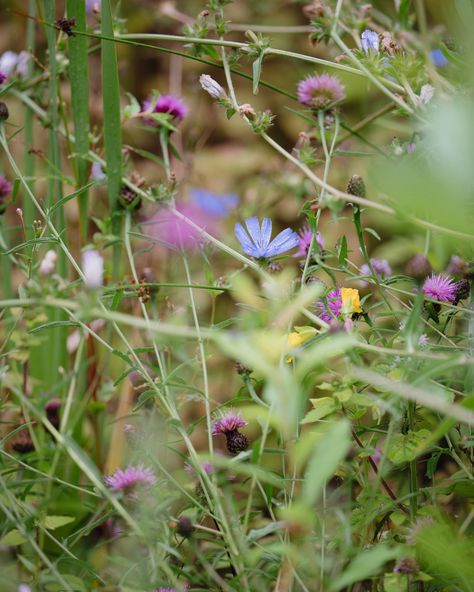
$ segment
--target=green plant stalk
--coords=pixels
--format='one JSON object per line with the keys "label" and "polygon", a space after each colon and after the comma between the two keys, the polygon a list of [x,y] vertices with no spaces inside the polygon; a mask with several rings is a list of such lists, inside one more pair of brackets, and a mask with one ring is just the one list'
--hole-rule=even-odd
{"label": "green plant stalk", "polygon": [[[76,189],[79,189],[88,182],[89,163],[85,158],[89,150],[89,84],[88,61],[88,37],[75,35],[68,38],[69,56],[69,77],[71,89],[72,116],[74,125],[75,145],[75,167]],[[85,4],[83,0],[67,0],[67,13],[69,18],[73,17],[76,21],[76,27],[82,30],[86,30],[86,15]],[[88,192],[86,191],[78,197],[80,230],[83,244],[87,243],[88,231]]]}
{"label": "green plant stalk", "polygon": [[[48,153],[51,164],[50,171],[61,170],[61,163],[59,139],[58,82],[58,77],[56,55],[56,30],[50,27],[46,27],[46,32],[49,57],[50,80],[49,87],[49,114],[51,126],[49,134],[48,147]],[[59,367],[67,368],[68,358],[66,346],[67,336],[67,329],[61,326],[47,336],[47,346],[51,359],[51,363],[47,365],[48,375],[48,384],[52,387],[60,379]],[[49,208],[63,197],[62,179],[53,174],[48,183],[48,189],[46,203]],[[54,217],[55,227],[61,235],[65,236],[65,217],[63,207],[58,207],[55,212]],[[55,0],[44,0],[44,10],[46,19],[51,22],[55,20],[56,6]],[[61,250],[58,254],[57,271],[61,277],[67,279],[68,269],[65,255]],[[64,314],[58,311],[54,320],[64,320]],[[47,355],[43,348],[43,355]]]}
{"label": "green plant stalk", "polygon": [[[33,146],[34,139],[33,135],[34,113],[30,106],[26,105],[25,110],[24,139],[25,144],[24,165],[25,176],[30,179],[34,179],[34,168],[35,170],[34,155],[29,151]],[[34,206],[29,199],[23,199],[22,203],[27,235],[28,240],[33,238],[33,223],[35,210]],[[26,45],[26,51],[34,53],[35,43],[35,22],[33,18],[27,20]],[[29,0],[28,8],[30,16],[34,17],[36,13],[36,0]],[[30,79],[34,70],[34,64],[33,60],[29,60],[28,65],[28,79]],[[34,181],[29,181],[30,187],[34,188]]]}
{"label": "green plant stalk", "polygon": [[[120,92],[116,49],[114,40],[101,39],[103,115],[104,121],[104,140],[107,181],[110,215],[112,219],[112,231],[116,236],[120,236],[121,222],[121,214],[119,208],[119,197],[122,184],[122,148],[121,125]],[[102,9],[101,13],[102,25],[102,33],[110,38],[114,39],[114,26],[111,8],[110,0],[102,0]],[[121,243],[119,242],[113,245],[113,256],[112,275],[115,280],[120,277],[121,264]]]}

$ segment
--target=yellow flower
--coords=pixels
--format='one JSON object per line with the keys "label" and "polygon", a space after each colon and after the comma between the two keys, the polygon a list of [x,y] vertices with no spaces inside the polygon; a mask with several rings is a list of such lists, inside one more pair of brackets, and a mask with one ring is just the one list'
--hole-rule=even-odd
{"label": "yellow flower", "polygon": [[362,309],[360,305],[360,300],[359,293],[357,289],[349,288],[341,288],[341,293],[342,307],[341,312],[344,314],[361,313]]}
{"label": "yellow flower", "polygon": [[[293,332],[288,335],[287,345],[287,349],[290,350],[294,349],[313,337],[317,332],[315,328],[309,327],[301,327],[299,332]],[[285,359],[287,363],[291,363],[293,360],[293,356],[289,356]]]}

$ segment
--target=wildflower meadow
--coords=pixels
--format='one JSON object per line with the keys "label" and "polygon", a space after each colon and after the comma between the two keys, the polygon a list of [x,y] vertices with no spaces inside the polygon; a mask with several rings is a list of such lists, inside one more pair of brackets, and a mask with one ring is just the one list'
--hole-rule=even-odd
{"label": "wildflower meadow", "polygon": [[474,592],[474,300],[471,291],[474,274],[474,5],[468,0],[2,0],[0,31],[0,592]]}

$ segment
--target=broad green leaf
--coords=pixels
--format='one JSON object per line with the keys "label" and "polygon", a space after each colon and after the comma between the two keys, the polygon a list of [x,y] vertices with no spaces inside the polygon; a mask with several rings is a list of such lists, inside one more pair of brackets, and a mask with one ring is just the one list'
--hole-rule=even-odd
{"label": "broad green leaf", "polygon": [[310,411],[307,414],[301,422],[302,424],[311,423],[316,421],[328,415],[338,409],[339,409],[339,404],[334,398],[330,397],[323,397],[316,399],[310,399],[311,402],[314,408]]}
{"label": "broad green leaf", "polygon": [[10,546],[15,546],[20,545],[26,542],[27,540],[23,535],[18,529],[13,529],[4,535],[0,541],[0,544]]}
{"label": "broad green leaf", "polygon": [[345,457],[349,449],[351,441],[350,422],[344,418],[324,430],[322,436],[317,442],[312,456],[308,464],[303,486],[302,497],[304,503],[309,506],[315,503],[322,491],[325,484],[335,473],[340,463]]}
{"label": "broad green leaf", "polygon": [[406,434],[397,434],[392,440],[387,456],[390,461],[396,464],[413,461],[425,450],[427,445],[431,439],[431,432],[426,429],[422,429],[416,432],[411,431]]}
{"label": "broad green leaf", "polygon": [[335,579],[329,588],[329,592],[337,592],[367,578],[375,576],[381,571],[386,562],[390,561],[398,557],[401,553],[401,548],[391,548],[384,544],[381,544],[377,546],[363,551],[351,562],[342,575]]}

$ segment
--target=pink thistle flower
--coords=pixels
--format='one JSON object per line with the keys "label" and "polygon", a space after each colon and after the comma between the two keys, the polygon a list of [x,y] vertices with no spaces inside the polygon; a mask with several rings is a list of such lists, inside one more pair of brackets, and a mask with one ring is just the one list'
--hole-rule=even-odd
{"label": "pink thistle flower", "polygon": [[[307,224],[304,227],[300,229],[298,233],[299,239],[298,251],[293,257],[303,258],[307,256],[309,248],[311,244],[313,233],[311,229]],[[315,240],[321,251],[323,250],[324,246],[324,241],[319,231],[316,234]]]}
{"label": "pink thistle flower", "polygon": [[308,77],[298,83],[297,94],[299,102],[314,109],[327,109],[335,103],[342,100],[345,96],[343,87],[337,78],[327,74],[323,74]]}
{"label": "pink thistle flower", "polygon": [[451,258],[446,270],[447,273],[454,276],[462,276],[466,275],[469,271],[469,263],[464,260],[460,257],[454,254]]}
{"label": "pink thistle flower", "polygon": [[[383,259],[383,260],[372,258],[371,257],[370,262],[375,273],[378,279],[382,280],[391,275],[392,270],[387,260]],[[372,272],[368,264],[363,264],[360,269],[361,273],[366,276],[372,276]],[[364,281],[359,282],[364,286],[368,285],[368,282]]]}
{"label": "pink thistle flower", "polygon": [[424,295],[435,300],[448,302],[452,302],[455,300],[457,291],[455,282],[446,275],[441,274],[437,275],[433,274],[424,281],[423,288]]}
{"label": "pink thistle flower", "polygon": [[[195,249],[199,248],[201,235],[198,229],[189,224],[174,213],[170,208],[164,207],[159,210],[146,224],[151,226],[151,233],[158,241],[162,241],[166,246],[177,249]],[[206,230],[212,234],[217,234],[218,229],[216,222],[217,218],[207,213],[201,208],[194,204],[186,204],[182,203],[176,205],[176,210],[182,214],[202,230]]]}
{"label": "pink thistle flower", "polygon": [[12,183],[6,179],[3,175],[0,175],[0,199],[6,197],[11,193],[12,189]]}
{"label": "pink thistle flower", "polygon": [[223,415],[220,420],[214,423],[212,429],[212,435],[225,434],[246,426],[249,423],[241,417],[240,413],[235,413],[230,411]]}
{"label": "pink thistle flower", "polygon": [[[173,95],[162,95],[155,97],[151,96],[144,101],[142,107],[144,113],[159,113],[170,114],[174,120],[181,121],[187,116],[188,109],[181,98]],[[159,127],[159,123],[150,118],[145,118],[144,121],[149,125]]]}
{"label": "pink thistle flower", "polygon": [[[184,465],[184,469],[188,474],[192,476],[196,476],[196,472],[193,466],[189,463],[185,463]],[[213,470],[212,464],[207,462],[206,462],[202,464],[202,468],[204,472],[208,475],[212,474]]]}
{"label": "pink thistle flower", "polygon": [[325,298],[317,302],[315,306],[315,310],[322,320],[328,323],[334,320],[334,317],[338,318],[341,311],[342,305],[342,300],[341,291],[339,288],[332,290],[327,294]]}
{"label": "pink thistle flower", "polygon": [[150,469],[146,468],[142,465],[138,465],[137,468],[131,465],[124,470],[118,469],[111,475],[104,478],[106,485],[108,485],[113,492],[129,491],[137,486],[148,486],[152,485],[156,482],[156,478]]}

